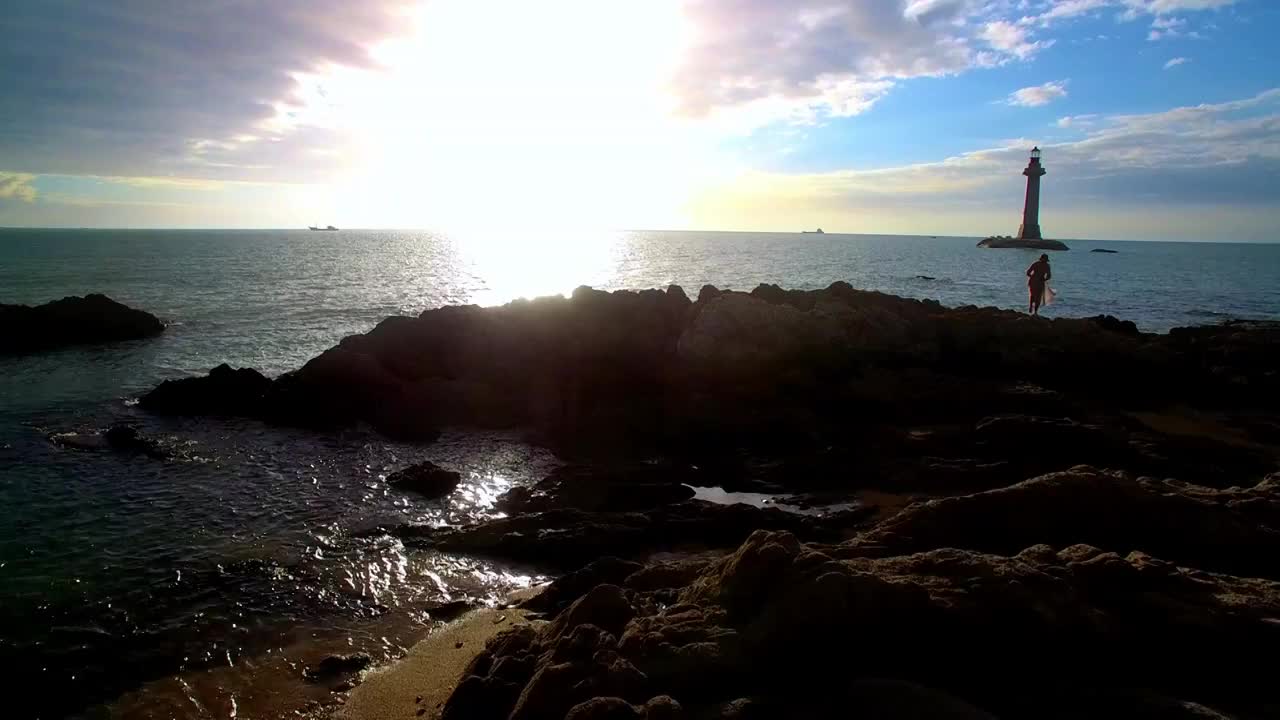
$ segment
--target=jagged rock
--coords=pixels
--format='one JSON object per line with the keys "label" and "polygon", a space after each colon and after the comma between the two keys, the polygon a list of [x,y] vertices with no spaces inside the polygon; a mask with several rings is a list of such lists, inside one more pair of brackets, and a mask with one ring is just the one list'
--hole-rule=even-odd
{"label": "jagged rock", "polygon": [[447,551],[533,563],[548,568],[577,569],[603,556],[633,557],[684,546],[729,547],[738,544],[757,529],[768,528],[793,531],[811,540],[840,540],[870,519],[875,510],[864,508],[829,517],[800,516],[775,509],[761,509],[745,505],[715,505],[694,500],[660,507],[644,513],[601,512],[593,513],[574,510],[557,510],[506,517],[459,528],[441,528],[410,525],[381,529],[402,538],[407,544]]}
{"label": "jagged rock", "polygon": [[588,511],[642,511],[691,499],[696,493],[688,483],[697,483],[697,472],[689,468],[645,465],[613,466],[609,467],[568,465],[557,469],[530,488],[518,487],[510,491],[500,499],[498,507],[508,513],[538,512],[555,509],[572,509]]}
{"label": "jagged rock", "polygon": [[[987,554],[955,548],[868,558],[863,541],[836,546],[807,546],[785,533],[756,532],[733,553],[706,566],[673,604],[651,603],[646,593],[601,585],[583,596],[632,614],[620,638],[593,625],[569,622],[576,604],[516,647],[515,656],[536,657],[538,666],[516,701],[480,717],[560,717],[578,706],[639,713],[640,694],[669,696],[690,717],[728,718],[949,717],[953,718],[1118,716],[1169,717],[1214,716],[1264,717],[1277,700],[1265,666],[1252,658],[1273,646],[1278,633],[1273,619],[1280,610],[1280,582],[1191,570],[1138,551],[1124,555],[1085,545],[1036,545],[1014,555]],[[1054,510],[1032,505],[1026,512],[1045,520]],[[636,680],[611,684],[611,668]],[[491,673],[458,689],[494,680]],[[1265,512],[1249,499],[1250,513]],[[615,692],[629,684],[632,696]]]}
{"label": "jagged rock", "polygon": [[596,697],[573,707],[565,717],[565,720],[641,720],[645,717],[633,706],[621,698],[611,697]]}
{"label": "jagged rock", "polygon": [[933,500],[911,506],[855,540],[851,546],[875,555],[903,554],[941,547],[954,547],[1011,555],[1039,543],[1059,547],[1083,543],[1124,554],[1140,551],[1193,567],[1280,580],[1280,476],[1269,477],[1252,488],[1216,490],[1174,481],[1132,477],[1122,472],[1101,471],[1084,466],[1063,472],[1049,474],[1008,487],[970,495]]}
{"label": "jagged rock", "polygon": [[558,578],[539,594],[525,602],[522,606],[533,611],[557,613],[596,586],[607,584],[619,584],[645,567],[639,563],[625,560],[616,557],[606,556],[594,561],[579,569]]}
{"label": "jagged rock", "polygon": [[131,308],[100,294],[91,294],[83,297],[68,297],[38,306],[0,304],[0,354],[33,352],[80,344],[102,343],[145,338],[159,334],[164,331],[165,325],[152,314]]}
{"label": "jagged rock", "polygon": [[1098,315],[1088,319],[1106,330],[1128,336],[1136,337],[1141,334],[1135,322],[1130,321],[1124,321],[1110,315]]}
{"label": "jagged rock", "polygon": [[449,494],[457,487],[461,480],[460,473],[442,468],[427,460],[391,473],[386,480],[388,486],[401,490],[417,493],[430,498],[438,498]]}

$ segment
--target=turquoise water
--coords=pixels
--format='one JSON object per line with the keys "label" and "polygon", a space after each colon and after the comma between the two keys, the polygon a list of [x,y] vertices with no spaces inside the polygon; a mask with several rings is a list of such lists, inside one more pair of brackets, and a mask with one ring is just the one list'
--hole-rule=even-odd
{"label": "turquoise water", "polygon": [[[514,484],[532,481],[554,465],[554,459],[508,435],[452,436],[429,448],[395,444],[361,432],[321,435],[263,427],[257,423],[150,418],[130,401],[163,379],[203,372],[223,361],[280,374],[391,314],[412,314],[447,303],[496,304],[516,297],[566,292],[581,284],[612,289],[683,285],[692,296],[703,283],[746,290],[764,281],[791,287],[820,287],[841,279],[863,288],[959,303],[1021,308],[1025,295],[1023,271],[1038,252],[976,249],[972,238],[649,232],[450,237],[407,231],[0,231],[0,302],[36,303],[96,291],[158,315],[171,326],[157,339],[0,360],[0,666],[21,668],[10,682],[51,689],[48,705],[21,717],[58,717],[71,713],[144,717],[138,707],[156,707],[155,717],[230,717],[262,681],[267,651],[302,657],[298,627],[330,629],[309,639],[391,655],[422,631],[424,604],[461,597],[487,598],[535,580],[526,569],[411,553],[392,541],[357,539],[355,531],[393,518],[452,523],[490,513],[493,498]],[[1046,314],[1062,316],[1117,315],[1154,331],[1230,317],[1280,318],[1280,245],[1083,242],[1052,256],[1059,300]],[[47,439],[54,433],[92,433],[120,419],[134,422],[175,452],[169,461],[61,448]],[[389,491],[379,479],[390,470],[424,457],[461,470],[465,489],[446,504],[424,502]],[[96,704],[141,687],[125,712]],[[204,686],[189,675],[219,671]],[[1089,253],[1095,246],[1116,249],[1118,254]]]}

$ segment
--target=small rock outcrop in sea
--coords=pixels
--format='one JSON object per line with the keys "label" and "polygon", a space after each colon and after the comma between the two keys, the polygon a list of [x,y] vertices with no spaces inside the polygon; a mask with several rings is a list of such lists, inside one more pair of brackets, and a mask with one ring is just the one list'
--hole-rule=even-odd
{"label": "small rock outcrop in sea", "polygon": [[204,377],[167,380],[140,399],[140,406],[150,411],[162,414],[235,415],[254,415],[259,413],[265,396],[272,386],[272,381],[251,368],[233,369],[225,363],[214,368]]}
{"label": "small rock outcrop in sea", "polygon": [[1257,657],[1274,647],[1280,598],[1274,559],[1280,508],[1277,475],[1252,487],[1223,490],[1143,479],[1081,467],[998,491],[919,504],[843,543],[807,545],[790,533],[760,530],[720,558],[640,563],[605,558],[563,577],[526,605],[550,615],[547,625],[518,627],[495,638],[475,657],[443,709],[443,718],[804,718],[889,717],[894,718],[1269,717],[1280,704],[1280,695]]}
{"label": "small rock outcrop in sea", "polygon": [[1060,251],[1066,251],[1070,248],[1062,241],[1043,239],[1023,239],[1006,236],[991,236],[984,239],[977,244],[978,247],[1003,249],[1003,248],[1026,249],[1038,249]]}
{"label": "small rock outcrop in sea", "polygon": [[386,482],[390,487],[419,494],[431,498],[438,498],[450,494],[460,483],[461,475],[457,472],[442,468],[428,461],[409,466],[388,475]]}
{"label": "small rock outcrop in sea", "polygon": [[366,653],[354,653],[347,655],[335,655],[327,656],[316,665],[306,667],[303,672],[304,676],[308,681],[316,683],[331,683],[339,681],[364,670],[372,664],[372,658]]}
{"label": "small rock outcrop in sea", "polygon": [[84,297],[69,297],[34,307],[22,305],[0,305],[0,354],[27,353],[80,344],[88,344],[140,339],[160,334],[165,326],[159,319],[147,312],[130,308],[101,294],[91,294]]}
{"label": "small rock outcrop in sea", "polygon": [[1099,248],[1095,248],[1089,252],[1096,253],[1113,254],[1117,254],[1119,251],[1111,249]]}

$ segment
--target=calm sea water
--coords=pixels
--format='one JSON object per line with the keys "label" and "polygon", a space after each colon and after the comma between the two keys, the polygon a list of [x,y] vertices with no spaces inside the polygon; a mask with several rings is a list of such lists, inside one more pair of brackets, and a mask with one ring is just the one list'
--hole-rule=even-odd
{"label": "calm sea water", "polygon": [[[170,322],[165,335],[152,340],[0,360],[0,666],[18,669],[10,682],[56,689],[36,708],[18,707],[19,717],[269,717],[322,692],[299,682],[301,665],[328,651],[352,648],[392,657],[430,625],[429,604],[457,598],[489,599],[538,579],[527,569],[408,551],[392,540],[357,538],[359,529],[396,519],[446,523],[487,515],[496,496],[514,484],[535,480],[555,464],[547,454],[506,435],[453,435],[428,448],[396,444],[358,432],[324,435],[269,428],[250,422],[158,419],[136,411],[130,400],[164,379],[203,372],[223,361],[275,374],[295,368],[348,334],[366,331],[384,317],[451,303],[497,304],[518,297],[566,292],[581,284],[610,289],[684,286],[693,296],[703,283],[746,290],[763,281],[810,289],[843,279],[858,287],[961,304],[1021,307],[1026,293],[1022,272],[1038,252],[976,249],[972,238],[652,232],[445,236],[409,231],[0,231],[0,302],[34,303],[99,291]],[[1230,317],[1280,318],[1280,245],[1079,242],[1052,257],[1059,299],[1048,315],[1118,314],[1153,332]],[[175,452],[168,461],[59,447],[47,438],[57,433],[91,434],[121,419],[136,423]],[[446,503],[430,503],[389,491],[381,480],[391,469],[427,457],[465,472],[465,488]],[[1116,249],[1118,254],[1089,253],[1095,246]]]}

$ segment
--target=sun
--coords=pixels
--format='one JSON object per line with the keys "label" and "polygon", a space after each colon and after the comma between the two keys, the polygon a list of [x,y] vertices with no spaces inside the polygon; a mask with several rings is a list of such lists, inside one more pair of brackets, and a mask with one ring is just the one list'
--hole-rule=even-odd
{"label": "sun", "polygon": [[694,123],[675,114],[675,104],[667,89],[689,29],[676,1],[622,2],[569,0],[541,3],[441,0],[424,4],[408,19],[405,36],[379,45],[371,52],[381,67],[375,72],[334,71],[314,81],[323,119],[340,125],[350,138],[351,167],[346,180],[336,186],[329,201],[343,208],[343,215],[367,217],[379,224],[405,224],[445,228],[478,226],[597,227],[652,227],[679,224],[681,207],[714,162]]}

